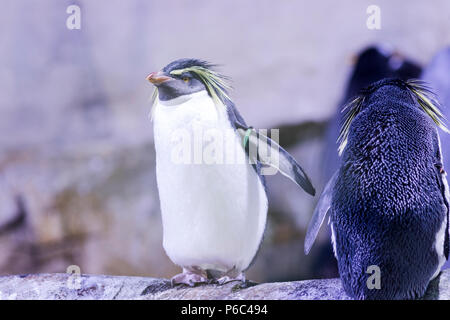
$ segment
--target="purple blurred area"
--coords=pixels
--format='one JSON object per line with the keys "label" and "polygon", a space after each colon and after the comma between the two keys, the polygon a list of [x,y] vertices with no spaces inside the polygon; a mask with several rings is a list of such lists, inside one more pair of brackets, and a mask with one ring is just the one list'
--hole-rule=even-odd
{"label": "purple blurred area", "polygon": [[[355,55],[369,45],[382,44],[425,66],[437,51],[450,44],[450,1],[442,0],[430,4],[420,0],[395,2],[384,0],[376,3],[381,9],[381,30],[369,30],[366,26],[368,1],[291,1],[276,4],[272,1],[138,1],[60,1],[4,0],[0,12],[0,219],[0,274],[64,272],[69,265],[78,265],[83,273],[170,277],[180,270],[166,256],[163,249],[160,211],[155,176],[155,162],[149,101],[153,88],[145,79],[148,73],[158,70],[175,59],[186,57],[201,58],[221,65],[220,70],[233,79],[232,97],[248,124],[258,128],[281,128],[281,139],[310,176],[320,194],[323,184],[320,179],[326,126],[343,97]],[[317,267],[322,254],[313,248],[310,256],[303,255],[303,237],[317,198],[310,197],[285,178],[278,175],[268,179],[270,213],[264,242],[255,263],[248,271],[248,278],[257,281],[292,280],[335,275],[337,270]],[[81,30],[68,30],[66,8],[73,4],[81,7]],[[318,243],[329,242],[326,230],[321,230]],[[283,128],[290,134],[283,136]]]}

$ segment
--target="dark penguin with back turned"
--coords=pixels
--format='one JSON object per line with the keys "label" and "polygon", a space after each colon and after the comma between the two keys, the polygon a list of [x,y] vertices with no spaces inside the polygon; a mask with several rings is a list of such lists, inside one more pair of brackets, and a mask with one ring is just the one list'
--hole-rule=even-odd
{"label": "dark penguin with back turned", "polygon": [[[346,108],[345,120],[341,129],[340,141],[341,165],[324,189],[309,226],[305,242],[305,253],[309,252],[322,223],[329,211],[333,246],[343,286],[348,295],[357,299],[412,299],[422,297],[430,281],[437,276],[449,253],[449,234],[448,225],[450,196],[441,154],[440,141],[436,125],[448,132],[438,105],[430,90],[417,80],[386,79],[375,83],[362,91]],[[380,289],[368,286],[369,266],[378,266],[380,271]]]}
{"label": "dark penguin with back turned", "polygon": [[[346,103],[362,89],[377,81],[387,78],[397,78],[405,80],[412,78],[417,78],[421,73],[421,67],[416,63],[393,50],[388,45],[372,45],[359,52],[348,80],[346,86],[342,99],[339,105],[340,106]],[[325,147],[323,152],[321,184],[324,185],[332,176],[339,166],[340,160],[337,149],[337,140],[343,116],[339,106],[327,124],[325,136]],[[332,248],[329,242],[316,243],[318,255],[315,259],[313,269],[313,276],[318,277],[336,277],[338,273],[336,261],[333,256]]]}
{"label": "dark penguin with back turned", "polygon": [[[363,50],[358,54],[357,59],[348,81],[342,101],[339,105],[345,104],[362,89],[377,81],[387,78],[397,78],[405,80],[419,77],[421,73],[421,67],[412,61],[406,59],[401,55],[391,50],[388,46],[371,46]],[[339,134],[340,125],[342,121],[342,114],[340,108],[338,108],[328,124],[326,135],[326,144],[323,162],[324,171],[323,182],[328,181],[339,166],[339,158],[337,150],[337,138]]]}
{"label": "dark penguin with back turned", "polygon": [[[193,59],[180,59],[169,64],[160,71],[152,73],[146,78],[156,86],[152,111],[156,157],[156,173],[163,224],[163,246],[170,259],[183,268],[183,272],[172,278],[172,284],[196,285],[200,283],[215,282],[221,284],[236,280],[245,281],[244,272],[250,265],[260,246],[264,234],[268,206],[264,180],[264,174],[274,174],[277,170],[314,196],[315,191],[308,177],[292,156],[270,139],[248,126],[229,97],[227,79],[214,70],[214,66],[204,61]],[[173,155],[178,155],[182,149],[184,156],[180,161]]]}

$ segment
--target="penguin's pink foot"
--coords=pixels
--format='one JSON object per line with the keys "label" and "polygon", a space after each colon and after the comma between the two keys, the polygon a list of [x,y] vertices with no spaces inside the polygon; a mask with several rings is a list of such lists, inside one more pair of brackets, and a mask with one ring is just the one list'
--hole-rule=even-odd
{"label": "penguin's pink foot", "polygon": [[202,270],[194,268],[192,269],[183,268],[183,272],[171,278],[171,282],[172,286],[183,284],[188,286],[193,287],[198,284],[208,283],[208,279],[206,275]]}
{"label": "penguin's pink foot", "polygon": [[217,279],[217,283],[220,285],[222,285],[230,282],[237,281],[245,283],[246,279],[244,273],[242,272],[236,275],[228,274],[227,274]]}

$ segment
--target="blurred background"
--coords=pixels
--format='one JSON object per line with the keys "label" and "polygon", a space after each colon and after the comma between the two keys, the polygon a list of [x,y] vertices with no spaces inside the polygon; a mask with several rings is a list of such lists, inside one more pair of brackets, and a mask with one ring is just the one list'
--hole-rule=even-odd
{"label": "blurred background", "polygon": [[[400,75],[418,77],[437,52],[450,44],[450,1],[434,1],[432,6],[425,1],[305,1],[213,1],[203,0],[173,1],[117,0],[77,1],[45,1],[3,0],[0,16],[0,274],[64,272],[69,265],[78,265],[83,273],[169,277],[180,271],[167,257],[162,247],[161,220],[155,174],[155,161],[149,99],[153,89],[145,79],[148,73],[159,70],[173,60],[185,57],[201,58],[222,65],[220,71],[234,79],[232,97],[248,124],[258,128],[280,128],[281,141],[305,169],[320,194],[331,167],[335,166],[337,110],[344,101],[369,79],[395,74],[403,68],[408,69]],[[325,226],[309,256],[303,254],[303,241],[307,225],[318,197],[312,198],[286,179],[277,175],[268,179],[270,209],[265,239],[257,258],[246,276],[254,281],[278,281],[337,276],[337,271],[330,247],[328,231]],[[387,71],[371,67],[369,76],[355,77],[360,54],[370,47],[386,59]],[[68,30],[66,8],[73,3],[81,8],[81,29]],[[369,30],[366,23],[370,15],[365,11],[373,3],[381,8],[381,30]]]}

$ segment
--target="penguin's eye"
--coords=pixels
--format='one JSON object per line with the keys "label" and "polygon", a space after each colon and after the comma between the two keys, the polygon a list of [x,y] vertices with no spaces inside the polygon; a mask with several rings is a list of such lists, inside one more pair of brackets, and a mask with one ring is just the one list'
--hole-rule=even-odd
{"label": "penguin's eye", "polygon": [[186,83],[188,83],[190,79],[187,77],[182,77],[182,80]]}

